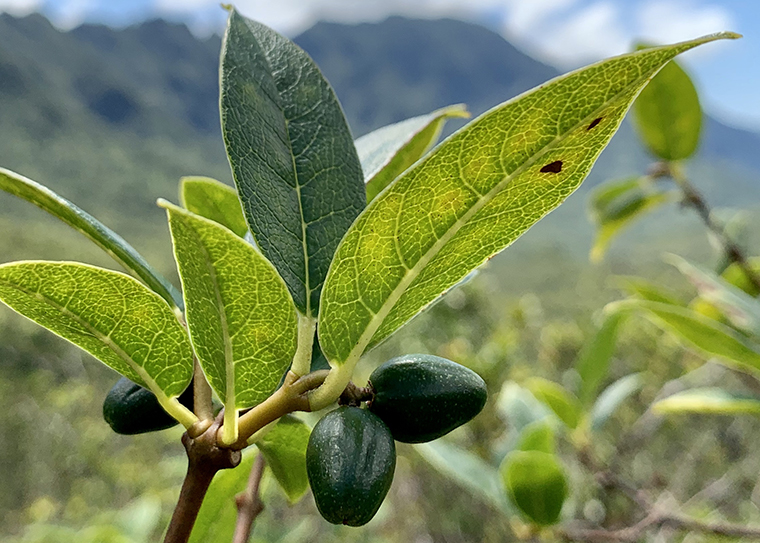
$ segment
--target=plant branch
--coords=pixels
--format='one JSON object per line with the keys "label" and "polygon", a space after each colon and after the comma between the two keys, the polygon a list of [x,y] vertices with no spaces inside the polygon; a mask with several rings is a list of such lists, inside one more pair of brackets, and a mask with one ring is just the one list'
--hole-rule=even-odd
{"label": "plant branch", "polygon": [[214,422],[203,434],[195,438],[190,437],[187,432],[182,436],[182,442],[185,447],[188,458],[188,468],[178,501],[163,543],[184,543],[188,541],[205,495],[215,475],[219,470],[233,468],[239,464],[241,459],[241,452],[218,447],[216,441],[218,422]]}
{"label": "plant branch", "polygon": [[640,541],[644,533],[650,530],[664,527],[668,527],[683,531],[694,532],[737,538],[760,540],[760,528],[749,527],[727,523],[708,522],[675,514],[665,513],[652,513],[639,522],[632,526],[617,530],[589,529],[568,527],[559,531],[563,539],[567,541],[579,541],[591,543],[613,542],[620,543],[634,543]]}
{"label": "plant branch", "polygon": [[222,431],[218,433],[218,442],[219,446],[237,450],[243,449],[248,445],[247,441],[255,433],[270,423],[287,414],[297,411],[311,411],[308,395],[308,392],[320,386],[324,382],[329,370],[322,370],[300,377],[291,371],[288,372],[282,386],[268,398],[238,418],[239,435],[237,441],[229,445],[222,442]]}
{"label": "plant branch", "polygon": [[235,499],[238,512],[237,520],[232,543],[247,543],[250,537],[254,521],[263,510],[264,506],[261,500],[259,491],[265,465],[263,454],[258,453],[251,471],[245,491],[237,495]]}
{"label": "plant branch", "polygon": [[729,260],[737,264],[747,278],[756,288],[760,291],[760,277],[752,270],[747,257],[737,243],[733,241],[719,222],[714,219],[709,205],[701,194],[688,179],[678,165],[667,163],[658,163],[651,172],[652,177],[661,177],[668,176],[678,185],[682,192],[684,205],[688,206],[694,209],[704,224],[720,241]]}

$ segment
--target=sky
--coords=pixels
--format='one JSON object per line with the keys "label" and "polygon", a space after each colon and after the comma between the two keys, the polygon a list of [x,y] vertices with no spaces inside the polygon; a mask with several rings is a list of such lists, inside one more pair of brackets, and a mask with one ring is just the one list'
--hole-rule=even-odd
{"label": "sky", "polygon": [[[482,24],[500,33],[514,45],[536,58],[565,71],[610,56],[625,52],[638,40],[660,43],[670,43],[724,30],[739,32],[745,36],[742,40],[711,44],[684,55],[681,60],[693,76],[701,92],[704,108],[714,116],[732,125],[760,131],[760,1],[754,0],[239,0],[234,4],[245,15],[258,20],[293,38],[319,20],[350,23],[379,21],[391,15],[431,18],[452,17]],[[226,13],[221,9],[219,0],[0,0],[0,10],[17,16],[40,10],[61,28],[68,29],[85,22],[98,22],[120,27],[158,16],[187,23],[199,36],[222,31]]]}

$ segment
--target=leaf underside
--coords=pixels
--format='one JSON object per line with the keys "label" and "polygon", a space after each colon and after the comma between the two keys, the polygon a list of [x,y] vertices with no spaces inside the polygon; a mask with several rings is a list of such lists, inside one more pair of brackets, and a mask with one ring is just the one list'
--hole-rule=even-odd
{"label": "leaf underside", "polygon": [[0,168],[0,189],[25,200],[35,205],[67,224],[87,237],[102,249],[124,268],[138,278],[168,302],[182,309],[182,296],[174,286],[149,265],[137,251],[120,236],[88,213],[46,187],[14,172]]}
{"label": "leaf underside", "polygon": [[222,51],[221,82],[221,113],[224,138],[234,178],[249,227],[260,250],[274,265],[287,284],[297,308],[306,315],[316,316],[321,288],[336,247],[345,232],[365,205],[366,198],[361,167],[348,126],[334,92],[307,54],[290,41],[261,24],[242,17],[232,9]]}
{"label": "leaf underside", "polygon": [[176,259],[185,297],[187,323],[195,353],[211,386],[227,406],[242,408],[252,407],[265,399],[276,387],[291,361],[296,350],[297,324],[295,308],[285,285],[272,265],[248,243],[224,227],[166,202],[160,202],[167,210]]}
{"label": "leaf underside", "polygon": [[105,364],[141,386],[153,389],[158,388],[170,398],[179,396],[192,379],[193,363],[191,347],[186,333],[170,307],[163,299],[136,280],[124,274],[78,263],[30,261],[0,265],[0,300],[19,313],[83,349]]}
{"label": "leaf underside", "polygon": [[507,246],[558,205],[578,187],[618,127],[634,98],[659,69],[676,55],[708,41],[733,35],[717,35],[675,45],[642,51],[603,61],[559,78],[494,108],[450,137],[399,178],[368,206],[342,239],[325,283],[320,310],[319,331],[320,344],[331,365],[354,364],[365,350],[382,341],[472,271]]}
{"label": "leaf underside", "polygon": [[244,238],[248,230],[248,226],[242,211],[241,205],[235,189],[214,179],[206,177],[182,177],[180,184],[180,200],[184,208],[196,214],[225,226],[239,236]]}
{"label": "leaf underside", "polygon": [[290,503],[295,503],[307,492],[309,485],[306,467],[306,451],[311,430],[307,424],[292,415],[287,415],[279,420],[275,426],[256,444],[266,460],[267,465],[272,471],[278,483],[285,493]]}

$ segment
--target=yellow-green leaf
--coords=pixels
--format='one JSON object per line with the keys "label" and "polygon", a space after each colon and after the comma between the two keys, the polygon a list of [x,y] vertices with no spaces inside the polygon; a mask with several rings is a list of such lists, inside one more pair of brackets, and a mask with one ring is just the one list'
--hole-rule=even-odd
{"label": "yellow-green leaf", "polygon": [[617,235],[625,228],[648,212],[653,210],[665,203],[675,200],[678,195],[677,191],[666,192],[652,186],[644,180],[638,178],[602,184],[594,190],[590,197],[591,206],[590,215],[597,229],[595,240],[589,256],[592,262],[598,262],[602,260],[612,240]]}
{"label": "yellow-green leaf", "polygon": [[530,521],[541,526],[546,526],[554,524],[558,521],[561,510],[568,493],[568,487],[564,470],[555,455],[539,451],[512,451],[504,460],[500,469],[503,483],[511,500]]}
{"label": "yellow-green leaf", "polygon": [[493,109],[452,135],[396,180],[362,212],[341,241],[326,279],[321,303],[318,328],[321,347],[333,368],[344,366],[327,387],[311,396],[313,408],[331,401],[332,391],[349,378],[352,369],[365,350],[378,344],[471,272],[511,243],[562,202],[579,186],[620,124],[633,99],[662,66],[678,54],[715,39],[738,37],[734,34],[718,34],[675,45],[645,50],[609,59],[555,79]]}
{"label": "yellow-green leaf", "polygon": [[469,117],[469,113],[462,103],[437,110],[429,114],[408,119],[376,130],[357,139],[355,143],[364,174],[368,202],[375,198],[382,190],[432,148],[438,140],[443,127],[447,119]]}
{"label": "yellow-green leaf", "polygon": [[687,308],[643,300],[630,299],[611,303],[604,310],[608,312],[634,312],[642,315],[664,329],[674,333],[689,344],[710,356],[719,357],[723,361],[742,370],[756,372],[760,370],[760,346],[753,343],[729,327],[717,321],[695,312]]}
{"label": "yellow-green leaf", "polygon": [[724,415],[747,414],[760,415],[760,398],[735,394],[716,387],[693,389],[677,393],[655,403],[652,408],[655,413],[662,414],[691,414]]}
{"label": "yellow-green leaf", "polygon": [[547,419],[543,419],[531,423],[524,427],[520,433],[519,439],[515,450],[530,451],[538,451],[553,454],[555,453],[555,435],[553,427]]}
{"label": "yellow-green leaf", "polygon": [[[225,405],[225,427],[232,433],[237,410],[252,407],[264,400],[274,391],[295,355],[297,339],[296,311],[286,286],[272,265],[248,243],[223,226],[161,200],[167,212],[177,264],[185,298],[187,323],[195,353],[210,385]],[[230,432],[225,439],[233,439]]]}
{"label": "yellow-green leaf", "polygon": [[595,334],[585,345],[576,363],[576,369],[581,379],[581,385],[579,395],[584,404],[592,400],[599,386],[608,375],[610,364],[617,342],[618,329],[624,317],[618,313],[605,316],[601,325]]}
{"label": "yellow-green leaf", "polygon": [[663,68],[637,98],[633,108],[633,117],[634,125],[645,144],[654,155],[665,160],[681,160],[690,157],[697,148],[701,129],[702,113],[696,88],[687,73],[674,61]]}
{"label": "yellow-green leaf", "polygon": [[25,200],[37,206],[86,236],[114,259],[118,263],[171,304],[182,309],[182,296],[174,286],[149,265],[137,251],[120,236],[89,214],[72,203],[46,187],[12,171],[0,168],[0,189]]}
{"label": "yellow-green leaf", "polygon": [[235,189],[212,178],[191,176],[180,179],[180,200],[183,207],[196,214],[223,225],[239,236],[244,237],[249,230]]}
{"label": "yellow-green leaf", "polygon": [[560,385],[548,380],[536,377],[528,380],[525,384],[525,388],[529,390],[536,398],[550,408],[564,424],[571,428],[577,427],[582,411],[582,407],[578,399],[570,392]]}
{"label": "yellow-green leaf", "polygon": [[290,415],[281,418],[273,428],[256,444],[266,460],[267,465],[272,471],[277,481],[291,503],[297,502],[307,491],[309,487],[306,465],[306,451],[311,430],[305,422]]}
{"label": "yellow-green leaf", "polygon": [[121,273],[78,263],[34,261],[0,264],[0,300],[22,315],[83,349],[111,368],[154,393],[164,409],[187,427],[198,419],[176,400],[188,385],[193,375],[193,357],[187,334],[169,305],[158,295],[133,278]]}

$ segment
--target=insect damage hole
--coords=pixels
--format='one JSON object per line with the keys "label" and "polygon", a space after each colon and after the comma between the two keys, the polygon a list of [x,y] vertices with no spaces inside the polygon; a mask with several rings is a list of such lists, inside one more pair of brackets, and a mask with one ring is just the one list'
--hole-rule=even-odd
{"label": "insect damage hole", "polygon": [[540,169],[540,172],[545,173],[558,173],[562,171],[563,161],[558,160],[547,164]]}
{"label": "insect damage hole", "polygon": [[600,117],[595,119],[589,124],[589,125],[586,130],[590,130],[597,126],[602,120],[604,118]]}

